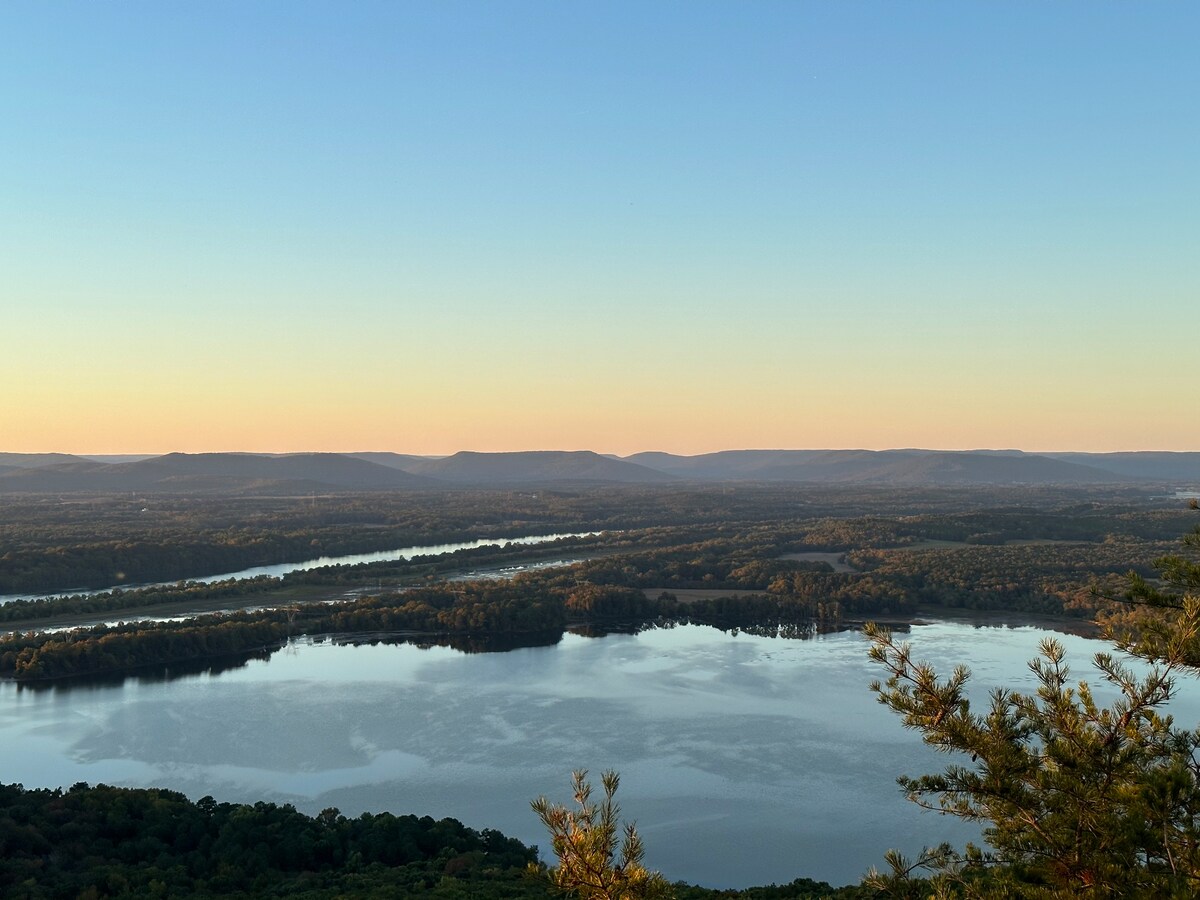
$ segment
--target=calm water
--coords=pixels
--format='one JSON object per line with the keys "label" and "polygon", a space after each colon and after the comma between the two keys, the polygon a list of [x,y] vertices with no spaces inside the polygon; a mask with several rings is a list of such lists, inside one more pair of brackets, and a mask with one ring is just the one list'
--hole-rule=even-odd
{"label": "calm water", "polygon": [[[866,641],[854,632],[801,641],[732,636],[699,625],[594,639],[567,635],[559,645],[472,656],[444,648],[422,649],[408,645],[344,646],[303,642],[240,669],[164,682],[129,680],[122,685],[24,689],[0,683],[0,774],[29,786],[60,786],[82,781],[171,787],[198,799],[288,801],[308,812],[335,805],[348,815],[381,810],[456,817],[476,828],[493,827],[545,848],[548,843],[527,803],[540,793],[566,802],[570,770],[615,768],[622,773],[621,802],[627,817],[636,818],[649,846],[648,862],[668,876],[720,887],[782,882],[804,875],[842,883],[855,880],[891,846],[910,852],[946,839],[961,843],[973,836],[960,822],[920,810],[902,799],[894,777],[930,771],[944,763],[872,698],[866,684],[880,673],[866,661]],[[914,627],[911,640],[921,655],[944,667],[965,660],[974,668],[979,695],[995,683],[1033,684],[1025,664],[1046,632],[1033,628],[975,628],[957,623]],[[1091,677],[1087,660],[1102,644],[1060,635],[1078,675]],[[1200,693],[1191,683],[1174,708],[1183,723],[1200,719]]]}
{"label": "calm water", "polygon": [[[465,542],[406,547],[390,550],[334,557],[324,556],[303,561],[256,567],[225,573],[187,579],[185,580],[204,584],[227,580],[244,580],[264,575],[278,577],[291,573],[329,566],[354,565],[373,562],[406,560],[419,556],[435,556],[469,549],[510,544],[527,545],[551,542],[562,538],[595,536],[598,532],[566,533],[507,538],[488,538]],[[53,597],[65,594],[90,595],[102,593],[116,588],[129,589],[138,587],[161,586],[178,582],[165,582],[154,585],[116,585],[101,589],[57,592],[38,594],[20,594],[0,595],[0,604],[20,600]]]}

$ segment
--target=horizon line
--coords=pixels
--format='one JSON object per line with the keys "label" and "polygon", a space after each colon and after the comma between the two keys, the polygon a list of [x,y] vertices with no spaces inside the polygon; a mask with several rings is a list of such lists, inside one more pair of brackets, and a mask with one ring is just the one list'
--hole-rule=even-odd
{"label": "horizon line", "polygon": [[482,450],[463,448],[449,452],[424,453],[399,450],[334,450],[312,449],[288,450],[249,450],[243,449],[146,451],[142,450],[104,451],[30,450],[0,450],[0,455],[46,455],[57,454],[82,457],[131,456],[153,458],[175,454],[192,455],[208,454],[274,456],[325,454],[352,456],[357,454],[384,453],[427,458],[445,458],[462,453],[472,453],[493,455],[531,453],[595,453],[602,456],[614,456],[622,459],[646,453],[661,453],[672,456],[693,457],[740,452],[775,453],[802,452],[866,452],[873,453],[898,452],[955,453],[1017,453],[1029,455],[1075,453],[1098,455],[1138,453],[1198,453],[1200,449],[1186,450],[1158,448],[1147,448],[1112,450],[1052,449],[1027,449],[1015,447],[975,447],[959,448],[907,446],[899,447],[847,447],[735,447],[695,452],[683,452],[651,449],[624,453],[595,450],[591,448],[530,448],[515,450]]}

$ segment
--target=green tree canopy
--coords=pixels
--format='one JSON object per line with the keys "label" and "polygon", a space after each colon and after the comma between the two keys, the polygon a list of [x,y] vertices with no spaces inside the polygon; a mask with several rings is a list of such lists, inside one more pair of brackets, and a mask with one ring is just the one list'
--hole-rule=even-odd
{"label": "green tree canopy", "polygon": [[[1093,663],[1101,679],[1117,691],[1118,698],[1106,707],[1098,703],[1087,681],[1072,682],[1061,643],[1047,639],[1030,665],[1039,685],[1032,695],[997,687],[984,711],[975,710],[966,692],[970,673],[963,665],[944,678],[884,629],[870,625],[871,658],[886,668],[888,679],[872,686],[881,702],[901,715],[906,727],[919,731],[927,744],[956,757],[942,773],[899,779],[910,800],[983,825],[989,853],[969,848],[965,855],[942,848],[917,861],[940,870],[934,889],[992,896],[1195,897],[1200,888],[1200,731],[1179,728],[1163,710],[1180,675],[1194,675],[1200,663],[1200,564],[1183,554],[1157,560],[1158,579],[1152,583],[1132,576],[1126,599],[1137,607],[1137,617],[1119,620],[1111,632],[1123,657],[1098,652]],[[893,856],[891,876],[875,876],[871,882],[888,893],[904,894],[912,866]],[[1199,528],[1185,539],[1185,553],[1200,550]]]}

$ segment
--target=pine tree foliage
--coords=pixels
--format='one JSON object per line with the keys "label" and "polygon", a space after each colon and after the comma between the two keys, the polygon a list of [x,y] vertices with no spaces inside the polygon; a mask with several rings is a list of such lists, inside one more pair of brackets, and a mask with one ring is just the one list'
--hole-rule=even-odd
{"label": "pine tree foliage", "polygon": [[[1128,600],[1145,605],[1142,619],[1114,637],[1124,659],[1110,653],[1097,653],[1092,663],[1101,679],[1118,698],[1101,706],[1087,681],[1073,682],[1061,643],[1046,639],[1030,666],[1039,684],[1033,694],[995,688],[985,709],[977,712],[967,694],[970,672],[961,665],[944,678],[884,629],[870,625],[871,658],[886,669],[888,678],[871,686],[881,702],[901,715],[905,726],[921,733],[926,743],[955,757],[943,773],[898,779],[911,800],[982,825],[990,851],[928,851],[915,865],[893,857],[890,875],[873,874],[870,882],[888,896],[910,896],[913,890],[985,896],[1200,897],[1200,731],[1180,729],[1163,710],[1180,675],[1195,675],[1200,659],[1200,564],[1182,555],[1157,561],[1160,578],[1155,584],[1133,578]],[[919,888],[911,873],[922,866],[941,874]],[[1200,550],[1200,528],[1185,539],[1187,551]]]}
{"label": "pine tree foliage", "polygon": [[1152,563],[1158,574],[1156,579],[1148,580],[1131,571],[1127,577],[1127,591],[1119,598],[1126,606],[1123,612],[1108,616],[1104,621],[1111,636],[1122,651],[1147,660],[1160,661],[1172,653],[1181,653],[1186,664],[1200,671],[1200,639],[1193,638],[1190,643],[1180,647],[1187,631],[1179,626],[1188,616],[1188,605],[1200,596],[1200,526],[1183,538],[1184,553],[1163,556]]}
{"label": "pine tree foliage", "polygon": [[585,769],[573,772],[572,783],[576,808],[550,803],[544,796],[534,800],[531,806],[551,835],[553,851],[559,864],[546,870],[551,883],[563,893],[586,900],[656,900],[673,896],[669,885],[659,873],[649,871],[643,866],[644,846],[633,823],[619,824],[620,810],[614,799],[620,778],[614,770],[602,773],[603,799],[597,803],[591,799],[592,788]]}

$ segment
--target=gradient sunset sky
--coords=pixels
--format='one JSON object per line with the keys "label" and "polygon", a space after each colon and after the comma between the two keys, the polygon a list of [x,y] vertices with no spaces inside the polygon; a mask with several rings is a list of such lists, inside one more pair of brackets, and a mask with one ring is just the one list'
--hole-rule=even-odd
{"label": "gradient sunset sky", "polygon": [[0,450],[88,452],[581,449],[694,453],[729,448],[902,447],[1200,451],[1200,6],[1190,3],[904,2],[136,2],[10,2],[0,5]]}

